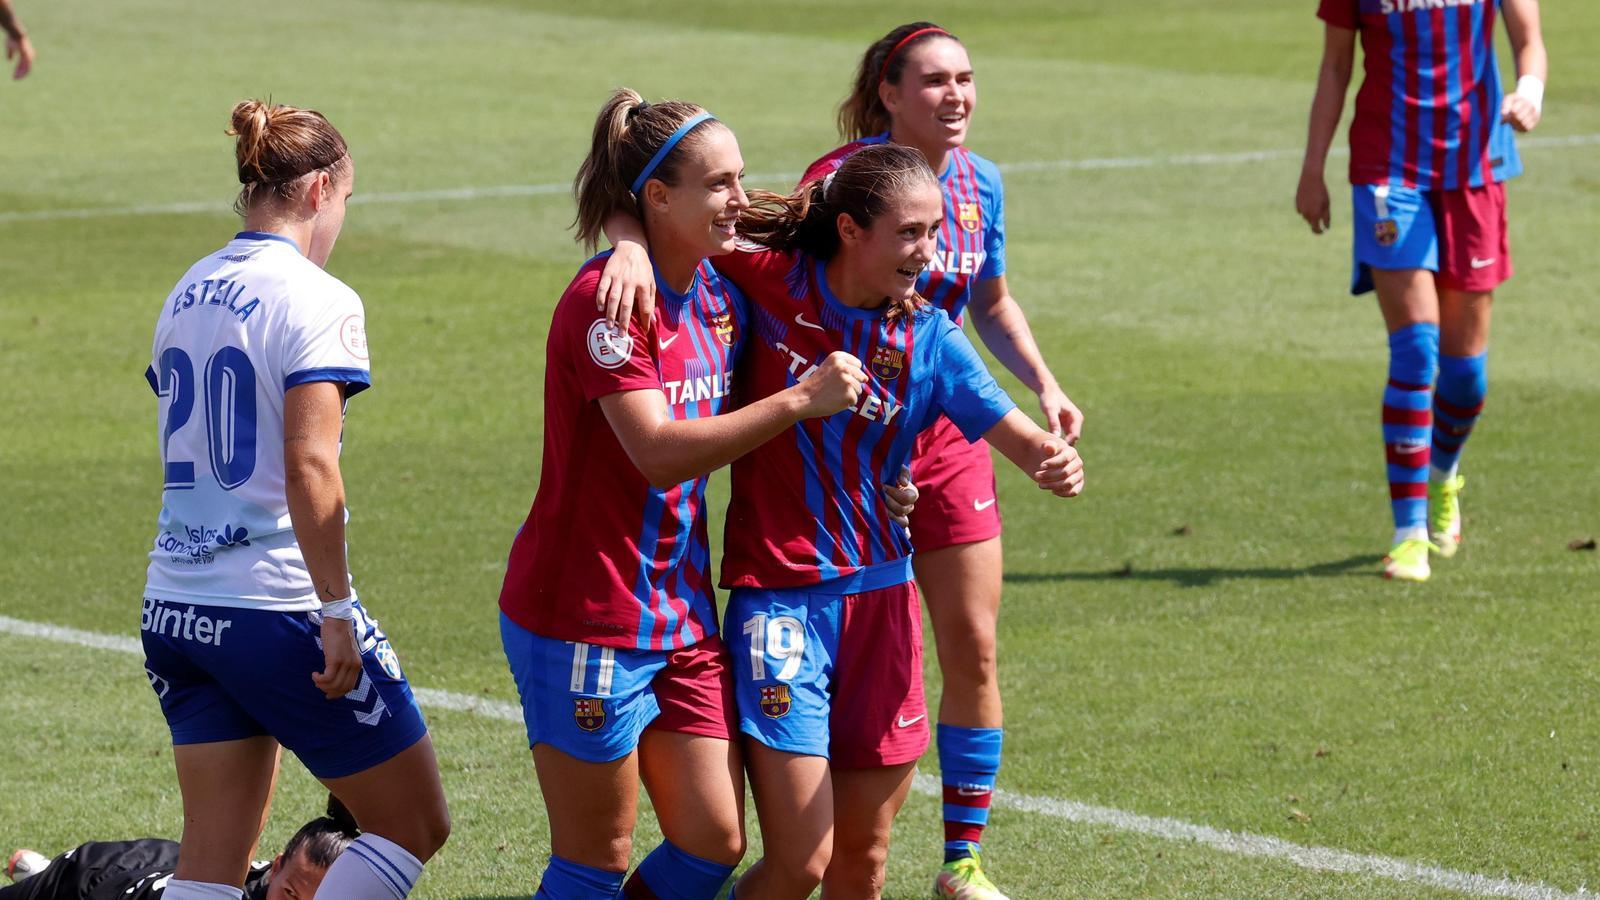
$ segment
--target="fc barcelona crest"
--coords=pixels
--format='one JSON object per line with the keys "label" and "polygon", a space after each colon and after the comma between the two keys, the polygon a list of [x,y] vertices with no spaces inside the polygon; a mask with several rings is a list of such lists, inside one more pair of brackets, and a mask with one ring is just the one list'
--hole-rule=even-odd
{"label": "fc barcelona crest", "polygon": [[734,330],[731,314],[725,313],[711,317],[711,325],[718,339],[726,346],[731,346],[733,342]]}
{"label": "fc barcelona crest", "polygon": [[1375,227],[1375,239],[1380,246],[1387,247],[1394,245],[1398,238],[1398,226],[1396,221],[1392,219],[1383,219],[1376,222]]}
{"label": "fc barcelona crest", "polygon": [[594,732],[600,730],[606,723],[606,713],[603,700],[598,698],[575,698],[574,718],[578,727],[587,732]]}
{"label": "fc barcelona crest", "polygon": [[957,203],[958,219],[960,226],[970,232],[977,232],[981,224],[980,210],[979,203]]}
{"label": "fc barcelona crest", "polygon": [[786,715],[791,709],[791,697],[789,685],[775,685],[765,686],[760,689],[760,706],[763,713],[770,718],[780,718]]}
{"label": "fc barcelona crest", "polygon": [[899,377],[903,370],[905,355],[904,351],[885,346],[879,346],[874,352],[870,366],[872,373],[882,380],[890,381]]}

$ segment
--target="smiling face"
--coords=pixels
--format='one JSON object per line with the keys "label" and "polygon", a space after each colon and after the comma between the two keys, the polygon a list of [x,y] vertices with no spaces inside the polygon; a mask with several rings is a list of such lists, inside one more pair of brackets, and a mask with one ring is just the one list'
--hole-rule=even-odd
{"label": "smiling face", "polygon": [[850,282],[860,287],[864,298],[894,302],[914,297],[917,279],[936,253],[938,232],[942,223],[943,199],[938,185],[930,179],[916,181],[897,197],[891,200],[869,225],[863,227],[846,213],[841,213],[838,220],[843,258],[851,273]]}
{"label": "smiling face", "polygon": [[652,178],[642,189],[646,224],[653,252],[670,249],[696,259],[733,252],[736,237],[735,226],[740,214],[751,205],[740,182],[745,169],[737,140],[730,130],[718,123],[706,125],[697,140],[683,148],[683,159],[676,167],[676,184],[671,186]]}
{"label": "smiling face", "polygon": [[890,115],[895,140],[927,151],[936,149],[951,150],[964,144],[972,113],[976,104],[976,89],[971,62],[963,45],[952,38],[936,36],[921,40],[901,52],[906,54],[906,61],[897,81],[880,85],[880,97]]}

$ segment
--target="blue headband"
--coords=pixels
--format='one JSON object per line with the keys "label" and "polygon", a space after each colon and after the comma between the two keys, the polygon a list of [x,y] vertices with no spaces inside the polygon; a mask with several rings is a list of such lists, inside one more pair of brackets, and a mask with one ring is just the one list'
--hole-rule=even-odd
{"label": "blue headband", "polygon": [[717,118],[707,111],[690,118],[677,128],[648,162],[633,182],[630,189],[632,193],[638,194],[648,179],[674,147],[683,139],[688,132],[701,123]]}

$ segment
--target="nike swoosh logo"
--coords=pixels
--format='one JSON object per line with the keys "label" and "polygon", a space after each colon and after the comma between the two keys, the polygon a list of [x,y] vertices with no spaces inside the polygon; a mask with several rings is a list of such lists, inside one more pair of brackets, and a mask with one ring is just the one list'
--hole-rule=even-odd
{"label": "nike swoosh logo", "polygon": [[825,330],[822,326],[813,323],[806,320],[802,314],[797,314],[795,317],[795,321],[799,324],[805,327],[817,330]]}
{"label": "nike swoosh logo", "polygon": [[901,728],[905,728],[915,724],[925,718],[925,714],[921,714],[908,720],[902,716],[897,717],[897,726]]}
{"label": "nike swoosh logo", "polygon": [[996,498],[992,498],[986,501],[980,501],[974,500],[974,510],[980,512],[985,510],[996,503]]}
{"label": "nike swoosh logo", "polygon": [[674,334],[672,337],[659,341],[659,349],[664,351],[674,342],[675,342],[681,334]]}
{"label": "nike swoosh logo", "polygon": [[963,787],[959,787],[956,793],[960,796],[965,796],[969,797],[990,795],[992,791],[988,789],[971,789]]}
{"label": "nike swoosh logo", "polygon": [[1487,267],[1493,264],[1496,260],[1496,258],[1481,259],[1474,257],[1470,261],[1471,268],[1475,269],[1479,269]]}

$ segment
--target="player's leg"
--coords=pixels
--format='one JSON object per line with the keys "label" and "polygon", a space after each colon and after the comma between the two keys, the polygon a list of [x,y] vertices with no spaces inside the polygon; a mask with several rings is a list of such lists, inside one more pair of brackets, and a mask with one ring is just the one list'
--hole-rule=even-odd
{"label": "player's leg", "polygon": [[1407,270],[1373,270],[1372,275],[1389,334],[1388,380],[1383,395],[1382,422],[1394,531],[1392,549],[1384,564],[1384,576],[1404,580],[1426,580],[1430,574],[1427,555],[1427,484],[1431,442],[1433,390],[1438,364],[1438,301],[1431,270],[1411,269]]}
{"label": "player's leg", "polygon": [[632,833],[637,814],[638,755],[635,751],[612,761],[596,762],[574,756],[548,743],[540,743],[533,748],[535,767],[551,830],[551,861],[542,876],[537,898],[612,898],[622,887],[632,848]]}
{"label": "player's leg", "polygon": [[553,639],[534,634],[502,614],[501,633],[507,660],[517,686],[539,783],[551,826],[552,856],[540,879],[539,897],[610,899],[622,889],[630,856],[637,809],[640,736],[661,711],[651,687],[654,679],[669,663],[665,652],[635,651]]}
{"label": "player's leg", "polygon": [[764,856],[743,873],[729,897],[763,898],[804,900],[821,883],[831,860],[834,830],[834,792],[826,757],[790,753],[769,747],[752,737],[743,741],[746,763],[763,842]]}
{"label": "player's leg", "polygon": [[177,868],[164,896],[177,899],[238,897],[259,835],[262,811],[267,804],[276,766],[278,743],[269,736],[257,736],[235,740],[174,745],[174,755],[184,813],[184,824]]}
{"label": "player's leg", "polygon": [[728,598],[723,633],[734,636],[729,646],[740,732],[744,733],[743,751],[766,854],[742,875],[730,897],[763,898],[805,898],[820,884],[832,853],[833,795],[829,775],[830,719],[844,597],[801,592],[735,589]]}
{"label": "player's leg", "polygon": [[918,441],[914,471],[922,496],[911,520],[918,551],[914,560],[918,584],[933,624],[943,685],[938,712],[938,757],[944,792],[944,862],[947,867],[971,858],[963,867],[975,866],[988,818],[989,802],[1000,768],[1003,751],[1003,717],[997,670],[997,622],[1002,589],[1003,555],[992,458],[985,443],[970,444],[944,419]]}
{"label": "player's leg", "polygon": [[[219,616],[213,608],[170,605],[146,597],[141,624],[147,678],[158,699],[173,740],[175,763],[184,810],[183,836],[173,879],[164,895],[171,900],[239,897],[276,777],[279,744],[230,690],[216,663],[227,654],[255,649],[261,636],[243,626],[253,613],[246,610],[225,609]],[[210,641],[198,640],[199,628],[186,634],[176,625],[180,612],[191,621],[221,622]]]}
{"label": "player's leg", "polygon": [[910,791],[916,765],[913,761],[893,766],[858,769],[833,769],[832,774],[835,821],[832,858],[823,878],[823,898],[879,898],[883,892],[892,824]]}
{"label": "player's leg", "polygon": [[329,868],[317,896],[371,900],[407,896],[422,872],[425,864],[444,844],[450,832],[450,819],[431,738],[425,734],[409,747],[385,761],[357,773],[341,777],[326,777],[319,779],[349,809],[363,832]]}
{"label": "player's leg", "polygon": [[1441,253],[1439,279],[1441,342],[1440,371],[1435,396],[1430,488],[1430,535],[1443,556],[1453,555],[1461,540],[1460,494],[1465,481],[1458,473],[1459,456],[1483,408],[1488,386],[1487,357],[1494,289],[1512,275],[1503,183],[1439,193]]}
{"label": "player's leg", "polygon": [[624,886],[625,897],[715,898],[744,854],[743,805],[743,760],[733,739],[737,731],[730,658],[721,638],[712,637],[670,654],[667,665],[651,683],[660,713],[640,738],[639,763],[641,778],[651,798],[665,840],[646,857]]}
{"label": "player's leg", "polygon": [[1446,287],[1440,288],[1441,338],[1440,369],[1434,398],[1429,487],[1430,515],[1430,538],[1442,556],[1454,556],[1462,539],[1460,497],[1465,480],[1459,473],[1459,457],[1484,407],[1488,386],[1487,347],[1493,292],[1466,291]]}
{"label": "player's leg", "polygon": [[1429,578],[1427,530],[1427,474],[1430,455],[1433,387],[1438,368],[1439,306],[1434,274],[1440,265],[1435,208],[1421,191],[1388,185],[1356,185],[1352,187],[1354,242],[1353,294],[1375,289],[1389,336],[1389,367],[1382,407],[1382,425],[1394,528],[1392,547],[1381,572],[1388,578],[1420,581]]}
{"label": "player's leg", "polygon": [[977,856],[988,819],[989,804],[1001,764],[1003,740],[1002,706],[997,673],[996,631],[1001,592],[1002,548],[999,537],[941,549],[916,556],[917,581],[932,622],[943,683],[938,715],[937,744],[944,795],[945,864]]}

